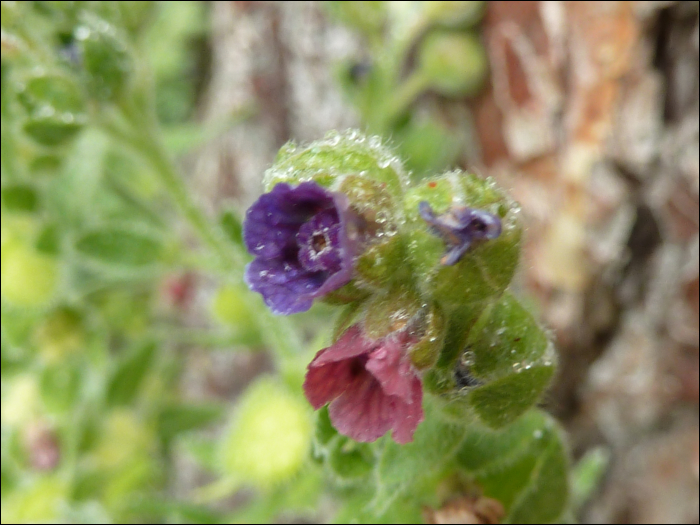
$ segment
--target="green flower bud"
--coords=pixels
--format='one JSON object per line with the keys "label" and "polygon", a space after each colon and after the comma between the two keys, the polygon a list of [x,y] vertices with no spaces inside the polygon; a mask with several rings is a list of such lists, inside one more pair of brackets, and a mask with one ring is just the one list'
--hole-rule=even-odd
{"label": "green flower bud", "polygon": [[396,287],[384,293],[377,293],[364,305],[364,321],[363,325],[365,336],[371,339],[381,339],[393,332],[403,330],[409,321],[417,317],[422,307],[420,299],[413,291],[405,287]]}
{"label": "green flower bud", "polygon": [[148,27],[148,23],[153,20],[157,7],[156,2],[152,1],[122,1],[117,3],[123,24],[130,33],[137,34],[142,31],[144,27]]}
{"label": "green flower bud", "polygon": [[68,500],[70,493],[69,483],[55,475],[38,477],[33,482],[23,486],[13,493],[11,498],[3,501],[2,508],[2,523],[43,523],[60,522],[62,506]]}
{"label": "green flower bud", "polygon": [[132,61],[124,38],[112,24],[90,12],[83,12],[80,17],[81,23],[74,29],[74,36],[79,45],[83,65],[86,75],[86,80],[88,91],[93,97],[101,101],[113,101],[121,96],[125,88],[132,70]]}
{"label": "green flower bud", "polygon": [[[452,317],[455,312],[472,310],[471,316],[478,315],[484,304],[504,291],[513,277],[519,258],[519,247],[522,228],[519,221],[520,208],[498,189],[494,181],[459,172],[451,172],[439,177],[423,181],[406,192],[404,199],[405,226],[409,258],[413,265],[415,280],[422,294],[433,299]],[[437,234],[419,213],[420,202],[427,202],[437,215],[449,213],[454,208],[467,207],[486,212],[501,220],[501,232],[497,238],[485,240],[475,240],[455,263],[447,265],[443,261],[449,247],[443,237]]]}
{"label": "green flower bud", "polygon": [[470,96],[474,95],[481,89],[488,70],[488,62],[484,48],[477,36],[459,32],[435,31],[428,34],[421,44],[418,54],[418,69],[415,74],[419,76],[427,86],[443,95],[453,97]]}
{"label": "green flower bud", "polygon": [[406,165],[416,177],[431,175],[437,172],[441,172],[455,165],[464,147],[464,139],[460,133],[456,133],[454,128],[450,129],[435,117],[425,118],[414,115],[410,123],[404,128],[395,132],[396,140],[399,145],[401,155],[406,161]]}
{"label": "green flower bud", "polygon": [[425,318],[421,324],[422,328],[420,338],[415,344],[409,348],[409,355],[414,366],[420,370],[429,368],[433,366],[437,360],[441,350],[443,347],[446,334],[446,321],[443,313],[435,306],[431,306],[425,313]]}
{"label": "green flower bud", "polygon": [[19,241],[9,241],[3,244],[0,271],[0,289],[3,299],[16,306],[29,307],[41,307],[50,301],[55,295],[59,279],[59,268],[58,263],[54,258],[46,256],[28,247]]}
{"label": "green flower bud", "polygon": [[555,352],[552,344],[532,316],[510,293],[506,292],[500,299],[487,307],[469,332],[465,347],[453,368],[455,393],[447,409],[453,412],[462,410],[477,414],[488,426],[499,427],[508,424],[534,405],[553,376],[555,365]]}
{"label": "green flower bud", "polygon": [[263,378],[250,387],[239,402],[236,416],[221,442],[221,454],[223,470],[229,475],[262,488],[266,488],[285,481],[295,475],[302,466],[308,456],[311,443],[312,427],[308,410],[304,403],[290,394],[278,383],[270,378]]}
{"label": "green flower bud", "polygon": [[279,151],[274,165],[266,171],[263,183],[265,192],[269,192],[277,183],[284,182],[295,185],[305,181],[314,181],[318,184],[336,191],[347,176],[352,175],[378,183],[384,189],[394,198],[400,197],[407,183],[407,177],[400,161],[391,150],[387,148],[377,136],[367,136],[356,130],[349,130],[343,133],[331,132],[322,140],[314,142],[306,146],[298,146],[292,142],[285,144]]}
{"label": "green flower bud", "polygon": [[240,338],[251,343],[259,342],[260,338],[257,328],[257,322],[247,302],[251,300],[250,293],[245,289],[239,286],[229,285],[225,285],[218,290],[212,302],[211,308],[214,318],[222,324],[232,327]]}
{"label": "green flower bud", "polygon": [[144,458],[152,453],[155,442],[155,435],[140,419],[133,410],[125,409],[117,409],[109,413],[106,417],[100,437],[92,454],[92,462],[101,469],[110,471],[119,470],[125,465],[132,463],[132,458]]}
{"label": "green flower bud", "polygon": [[24,129],[30,137],[40,144],[47,146],[55,146],[65,143],[75,136],[88,120],[85,111],[85,103],[80,89],[70,78],[57,73],[49,73],[37,68],[28,78],[20,81],[17,88],[18,99],[26,111],[28,117],[24,125]]}
{"label": "green flower bud", "polygon": [[482,1],[431,1],[425,3],[425,16],[437,24],[453,27],[466,27],[474,25],[480,21],[486,9],[487,2]]}
{"label": "green flower bud", "polygon": [[34,339],[45,362],[51,364],[60,362],[65,358],[78,352],[85,345],[85,334],[83,326],[82,316],[75,309],[68,307],[60,307],[49,314],[37,328],[34,334]]}
{"label": "green flower bud", "polygon": [[[3,398],[0,413],[0,417],[3,427],[10,426],[20,426],[34,419],[41,411],[41,403],[39,387],[35,377],[29,374],[24,374],[13,378],[7,384],[3,384]],[[5,386],[7,386],[7,391],[5,391]]]}
{"label": "green flower bud", "polygon": [[375,35],[381,32],[386,21],[387,11],[385,1],[355,1],[351,2],[339,1],[330,1],[324,2],[325,6],[332,16],[341,22],[358,30],[368,35]]}

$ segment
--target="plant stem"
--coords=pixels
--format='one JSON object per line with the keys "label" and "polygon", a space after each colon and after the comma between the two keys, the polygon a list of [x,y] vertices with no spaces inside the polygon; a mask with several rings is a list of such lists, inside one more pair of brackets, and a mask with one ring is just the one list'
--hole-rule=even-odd
{"label": "plant stem", "polygon": [[[204,243],[216,256],[218,268],[229,278],[241,283],[246,259],[225,237],[221,231],[206,216],[192,199],[192,194],[171,161],[162,145],[156,140],[158,136],[154,118],[139,113],[138,109],[124,104],[122,108],[129,129],[125,129],[114,121],[107,122],[103,125],[111,135],[126,143],[144,156],[154,168],[158,177],[180,211]],[[258,322],[260,332],[266,345],[276,350],[278,357],[286,364],[294,360],[299,354],[303,346],[298,334],[291,323],[287,318],[274,316],[258,301],[251,301],[250,306]]]}

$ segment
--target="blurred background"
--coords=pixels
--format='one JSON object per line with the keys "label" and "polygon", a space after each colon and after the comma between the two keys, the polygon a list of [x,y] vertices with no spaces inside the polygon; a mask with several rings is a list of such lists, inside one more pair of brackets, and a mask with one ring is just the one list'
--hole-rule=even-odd
{"label": "blurred background", "polygon": [[[698,523],[698,298],[698,136],[698,2],[5,2],[2,9],[2,522],[106,523],[111,522],[249,522],[308,523],[328,521],[337,507],[309,453],[312,419],[300,387],[305,365],[329,337],[329,310],[322,304],[290,321],[305,353],[281,361],[271,356],[264,323],[255,317],[263,304],[241,284],[240,271],[221,267],[216,234],[240,249],[241,214],[261,193],[261,177],[284,142],[317,140],[330,130],[357,127],[389,139],[416,179],[456,166],[495,178],[522,206],[527,229],[516,290],[528,299],[554,337],[561,358],[558,374],[544,405],[567,428],[573,461],[595,449],[601,477],[577,512],[581,523]],[[207,218],[219,229],[199,228]]]}

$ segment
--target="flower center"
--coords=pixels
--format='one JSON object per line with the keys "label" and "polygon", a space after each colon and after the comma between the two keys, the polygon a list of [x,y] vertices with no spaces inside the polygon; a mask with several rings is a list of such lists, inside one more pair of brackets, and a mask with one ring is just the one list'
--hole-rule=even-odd
{"label": "flower center", "polygon": [[312,247],[317,253],[325,250],[328,244],[328,240],[325,234],[316,233],[312,238],[311,243]]}
{"label": "flower center", "polygon": [[300,227],[296,239],[299,250],[298,258],[305,270],[314,272],[321,271],[334,273],[340,270],[342,259],[342,251],[339,237],[340,229],[339,217],[335,209],[320,211]]}

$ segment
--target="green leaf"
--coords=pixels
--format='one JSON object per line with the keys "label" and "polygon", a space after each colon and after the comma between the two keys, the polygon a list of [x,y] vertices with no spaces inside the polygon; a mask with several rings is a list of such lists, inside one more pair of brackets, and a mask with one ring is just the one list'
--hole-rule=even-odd
{"label": "green leaf", "polygon": [[557,433],[552,433],[546,447],[538,459],[530,475],[527,487],[514,502],[506,522],[511,523],[549,523],[558,518],[565,510],[568,498],[567,461],[562,442]]}
{"label": "green leaf", "polygon": [[587,501],[598,487],[605,472],[609,466],[610,458],[610,454],[609,450],[603,447],[597,447],[590,450],[578,461],[573,470],[572,475],[572,507],[576,510],[580,509]]}
{"label": "green leaf", "polygon": [[[487,425],[499,427],[510,423],[536,403],[554,373],[554,348],[531,314],[521,306],[511,294],[507,292],[496,302],[487,304],[473,327],[465,327],[452,319],[447,341],[438,365],[446,369],[442,381],[448,387],[456,388],[447,375],[457,365],[463,372],[474,378],[474,384],[468,385],[470,389],[453,392],[446,409],[456,415],[461,411],[469,415],[474,411]],[[458,336],[468,330],[466,345]],[[453,363],[462,355],[458,365]]]}
{"label": "green leaf", "polygon": [[128,405],[133,403],[141,387],[146,376],[154,361],[156,346],[154,343],[146,343],[137,349],[130,355],[118,363],[108,383],[106,397],[107,403],[111,406],[115,406]]}
{"label": "green leaf", "polygon": [[125,229],[113,227],[107,227],[102,229],[97,229],[85,234],[76,241],[75,248],[80,254],[99,263],[112,266],[119,266],[129,268],[138,268],[154,264],[160,259],[163,253],[163,248],[160,242],[152,236]]}
{"label": "green leaf", "polygon": [[452,461],[468,434],[468,427],[442,419],[438,408],[428,401],[424,403],[425,419],[417,428],[412,442],[405,445],[399,445],[385,437],[384,447],[380,453],[375,473],[377,487],[373,508],[377,516],[383,516],[394,501],[404,495],[410,495],[423,502],[434,496],[434,489],[417,491],[417,488],[438,480],[451,465]]}
{"label": "green leaf", "polygon": [[195,505],[184,502],[163,499],[150,497],[150,498],[143,497],[138,499],[130,508],[129,510],[137,515],[142,519],[144,515],[152,518],[148,522],[161,522],[164,515],[170,518],[167,522],[176,523],[209,524],[227,523],[227,521],[218,513],[204,506]]}
{"label": "green leaf", "polygon": [[469,334],[467,345],[472,373],[477,377],[484,379],[499,377],[541,362],[550,364],[554,357],[553,352],[546,353],[550,344],[546,335],[529,312],[522,306],[512,294],[506,292],[497,303],[491,304],[483,313]]}
{"label": "green leaf", "polygon": [[474,389],[468,395],[469,403],[484,422],[493,427],[497,428],[513,421],[535,403],[552,377],[554,370],[553,366],[532,366]]}
{"label": "green leaf", "polygon": [[61,246],[61,237],[58,224],[51,224],[45,225],[39,234],[36,241],[35,246],[38,252],[48,255],[56,256],[59,255]]}
{"label": "green leaf", "polygon": [[85,72],[87,88],[91,95],[101,101],[111,101],[120,97],[125,88],[132,69],[132,61],[124,37],[116,27],[109,22],[90,12],[84,11],[81,15],[80,23],[74,31],[74,37],[82,52],[82,61]]}
{"label": "green leaf", "polygon": [[209,439],[203,438],[195,434],[183,435],[178,440],[178,446],[182,448],[199,466],[212,473],[219,473],[221,469],[220,460],[219,448],[217,443]]}
{"label": "green leaf", "polygon": [[59,412],[68,411],[75,405],[79,392],[81,384],[81,376],[80,371],[75,367],[64,363],[59,365],[45,368],[41,373],[40,382],[40,390],[43,402],[49,410]]}
{"label": "green leaf", "polygon": [[24,80],[18,94],[18,99],[27,112],[29,118],[24,125],[24,129],[31,138],[45,146],[56,146],[69,140],[80,130],[87,120],[82,93],[74,80],[66,76],[53,73],[47,73],[39,68],[38,73],[34,73]]}
{"label": "green leaf", "polygon": [[500,431],[492,431],[476,426],[463,444],[457,456],[457,461],[467,474],[477,482],[485,496],[495,498],[501,502],[508,513],[505,523],[548,523],[554,521],[565,512],[568,499],[567,456],[561,433],[554,421],[540,411],[531,411],[512,425]]}
{"label": "green leaf", "polygon": [[36,192],[32,186],[23,184],[10,185],[3,187],[1,191],[1,198],[3,207],[10,212],[35,212],[38,208],[38,197]]}
{"label": "green leaf", "polygon": [[456,457],[456,462],[469,473],[476,474],[482,474],[497,470],[503,470],[507,465],[527,452],[531,446],[535,436],[540,435],[548,420],[543,412],[536,410],[530,410],[514,423],[498,430],[494,430],[479,424],[470,424],[470,430]]}
{"label": "green leaf", "polygon": [[222,228],[230,241],[235,245],[242,246],[243,244],[242,223],[238,216],[233,211],[227,210],[221,215],[220,222]]}
{"label": "green leaf", "polygon": [[365,443],[358,443],[343,436],[339,436],[333,442],[329,448],[328,464],[335,477],[339,480],[352,482],[361,480],[370,474],[374,465],[374,455],[371,446]]}

